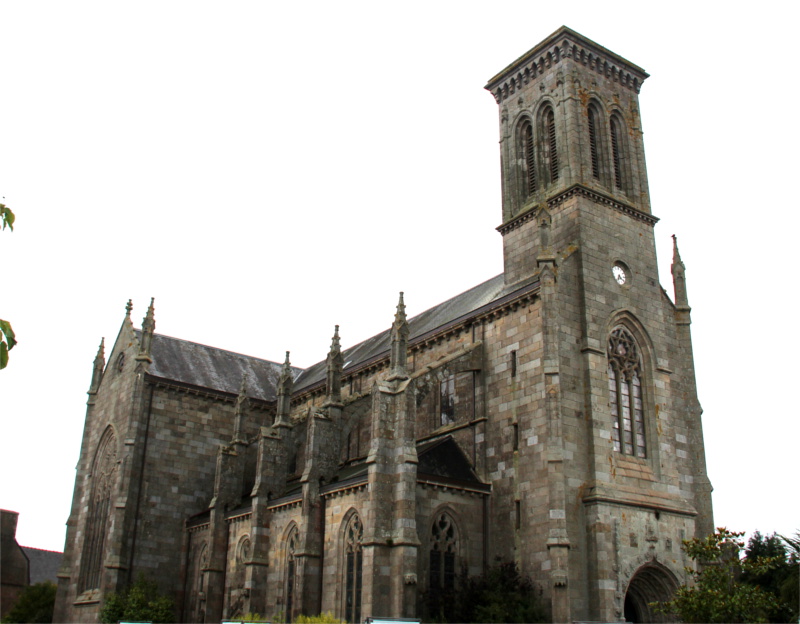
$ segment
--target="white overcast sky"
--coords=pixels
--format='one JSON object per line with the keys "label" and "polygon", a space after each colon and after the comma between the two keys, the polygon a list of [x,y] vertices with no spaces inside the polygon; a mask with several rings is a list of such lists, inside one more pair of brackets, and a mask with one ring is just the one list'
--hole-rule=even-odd
{"label": "white overcast sky", "polygon": [[113,343],[132,297],[137,327],[151,296],[155,297],[157,332],[277,361],[290,349],[293,364],[304,367],[326,357],[334,324],[340,324],[344,347],[389,327],[400,289],[412,316],[502,271],[497,106],[483,84],[492,76],[564,23],[650,72],[641,92],[641,107],[662,283],[670,293],[671,234],[677,234],[687,271],[698,382],[717,526],[789,534],[800,528],[797,441],[800,437],[797,314],[798,144],[796,21],[783,2],[485,2],[0,2],[0,194],[17,215],[16,231],[0,233],[0,317],[12,321],[20,342],[0,375],[0,507],[20,511],[18,540],[23,545],[62,550],[93,362],[101,336]]}

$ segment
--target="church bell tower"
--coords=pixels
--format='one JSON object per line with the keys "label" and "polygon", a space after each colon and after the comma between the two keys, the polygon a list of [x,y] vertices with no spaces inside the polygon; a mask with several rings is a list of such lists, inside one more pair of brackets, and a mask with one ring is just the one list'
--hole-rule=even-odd
{"label": "church bell tower", "polygon": [[503,235],[505,291],[538,286],[539,310],[531,314],[541,355],[525,380],[520,380],[532,408],[519,416],[521,429],[527,427],[539,442],[519,451],[517,477],[521,483],[548,483],[536,497],[520,494],[519,565],[542,584],[551,601],[554,621],[654,621],[649,603],[667,599],[681,581],[680,540],[705,535],[714,529],[691,347],[689,307],[682,262],[674,263],[676,299],[671,301],[659,283],[652,215],[644,154],[638,96],[647,73],[639,67],[564,26],[491,79],[486,86],[499,104],[502,183],[502,223],[497,229]]}

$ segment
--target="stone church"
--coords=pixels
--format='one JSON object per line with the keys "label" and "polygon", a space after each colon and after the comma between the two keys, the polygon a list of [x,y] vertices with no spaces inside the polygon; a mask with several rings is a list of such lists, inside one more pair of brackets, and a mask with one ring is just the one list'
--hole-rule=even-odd
{"label": "stone church", "polygon": [[499,104],[504,272],[410,319],[401,295],[385,332],[343,350],[336,327],[326,359],[304,370],[292,366],[289,357],[264,360],[157,334],[152,300],[139,330],[131,322],[131,303],[107,359],[103,342],[95,359],[57,600],[56,621],[95,622],[104,598],[144,573],[175,599],[178,622],[217,622],[255,612],[277,621],[328,610],[351,623],[371,617],[421,618],[430,599],[451,590],[463,571],[475,576],[497,561],[513,562],[535,582],[555,621],[657,621],[647,603],[668,598],[685,577],[681,541],[714,530],[694,370],[685,269],[675,242],[670,295],[659,281],[638,98],[646,74],[641,68],[564,26],[492,78],[486,86]]}

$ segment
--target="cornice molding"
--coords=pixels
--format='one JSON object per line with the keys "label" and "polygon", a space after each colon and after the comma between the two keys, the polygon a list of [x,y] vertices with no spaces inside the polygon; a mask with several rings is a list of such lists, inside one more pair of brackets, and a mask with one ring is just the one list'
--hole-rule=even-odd
{"label": "cornice molding", "polygon": [[[624,214],[649,225],[654,226],[659,220],[658,218],[596,191],[579,184],[575,184],[547,200],[547,209],[554,209],[569,199],[576,196],[582,196],[598,204],[610,207]],[[538,207],[527,211],[497,227],[497,231],[504,235],[516,229],[525,223],[536,217],[540,209]]]}
{"label": "cornice molding", "polygon": [[566,27],[562,27],[546,40],[528,52],[491,79],[484,87],[492,93],[498,104],[510,97],[519,89],[535,80],[549,69],[569,59],[586,67],[590,70],[638,94],[644,81],[649,75],[642,69],[623,58]]}

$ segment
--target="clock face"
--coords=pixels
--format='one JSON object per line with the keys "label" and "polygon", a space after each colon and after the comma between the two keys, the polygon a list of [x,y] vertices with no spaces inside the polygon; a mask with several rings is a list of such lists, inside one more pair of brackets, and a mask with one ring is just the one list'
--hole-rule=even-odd
{"label": "clock face", "polygon": [[625,284],[627,280],[627,274],[625,268],[620,264],[618,263],[613,266],[612,271],[613,276],[617,283],[621,285]]}

